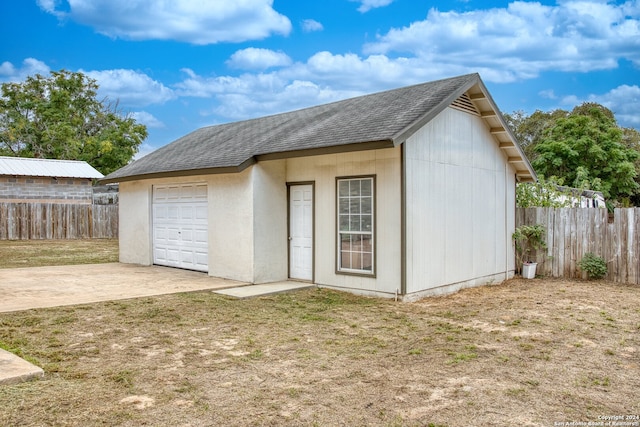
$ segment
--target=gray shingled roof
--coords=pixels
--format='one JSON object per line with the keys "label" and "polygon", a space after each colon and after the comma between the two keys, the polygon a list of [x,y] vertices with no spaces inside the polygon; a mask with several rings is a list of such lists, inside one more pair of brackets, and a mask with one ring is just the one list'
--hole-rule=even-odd
{"label": "gray shingled roof", "polygon": [[316,150],[333,148],[336,152],[362,149],[368,143],[380,147],[400,144],[412,133],[427,122],[475,84],[482,84],[478,73],[461,76],[358,97],[295,111],[249,120],[201,128],[108,175],[102,182],[114,182],[162,176],[239,171],[263,157],[279,155],[283,157],[302,151],[311,153]]}

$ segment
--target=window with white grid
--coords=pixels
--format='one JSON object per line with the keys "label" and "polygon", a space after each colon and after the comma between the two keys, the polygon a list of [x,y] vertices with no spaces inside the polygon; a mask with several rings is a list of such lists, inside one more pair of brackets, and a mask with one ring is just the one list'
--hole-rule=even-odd
{"label": "window with white grid", "polygon": [[341,178],[337,180],[337,195],[338,249],[337,271],[374,275],[374,177],[359,177],[357,178]]}

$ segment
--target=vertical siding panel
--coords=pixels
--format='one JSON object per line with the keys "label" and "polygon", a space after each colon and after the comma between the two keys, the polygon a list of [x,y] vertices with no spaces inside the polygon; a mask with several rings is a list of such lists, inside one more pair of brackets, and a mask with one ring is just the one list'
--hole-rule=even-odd
{"label": "vertical siding panel", "polygon": [[514,215],[509,221],[505,214],[507,194],[504,157],[488,132],[477,132],[486,128],[478,117],[448,108],[405,142],[406,198],[406,240],[407,292],[412,293],[448,285],[465,286],[482,283],[482,278],[505,273],[513,264],[511,233],[515,222],[515,212],[511,208],[507,215]]}

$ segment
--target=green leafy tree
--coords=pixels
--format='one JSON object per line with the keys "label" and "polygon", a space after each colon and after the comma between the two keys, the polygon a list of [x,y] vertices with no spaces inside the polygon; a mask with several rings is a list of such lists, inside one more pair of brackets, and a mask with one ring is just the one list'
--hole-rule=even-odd
{"label": "green leafy tree", "polygon": [[559,118],[545,133],[543,139],[533,148],[537,155],[532,164],[537,173],[550,177],[554,176],[563,180],[566,185],[578,188],[585,188],[603,192],[605,198],[622,203],[637,192],[639,187],[635,180],[637,173],[634,163],[640,155],[638,151],[623,145],[623,131],[617,124],[611,111],[598,104],[587,103],[575,108],[567,117]]}
{"label": "green leafy tree", "polygon": [[570,112],[558,109],[550,112],[545,112],[537,110],[532,114],[528,116],[522,111],[517,111],[511,114],[504,114],[507,124],[523,149],[528,159],[532,161],[537,157],[537,153],[535,152],[535,148],[542,139],[546,131],[554,125],[557,119],[567,117]]}
{"label": "green leafy tree", "polygon": [[105,100],[97,100],[97,82],[83,74],[62,70],[45,77],[38,74],[18,83],[3,83],[1,87],[0,108],[0,155],[11,156],[86,161],[105,175],[127,164],[137,152],[140,145],[147,135],[146,127],[118,111],[117,104],[112,104]]}

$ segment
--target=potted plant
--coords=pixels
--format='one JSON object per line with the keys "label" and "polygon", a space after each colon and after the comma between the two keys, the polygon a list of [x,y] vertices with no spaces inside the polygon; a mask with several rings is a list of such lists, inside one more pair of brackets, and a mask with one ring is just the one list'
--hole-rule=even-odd
{"label": "potted plant", "polygon": [[535,277],[537,264],[532,256],[532,252],[547,248],[544,238],[545,232],[545,228],[539,224],[534,225],[524,225],[517,227],[512,235],[514,243],[518,265],[521,267],[520,271],[523,277],[531,279]]}

